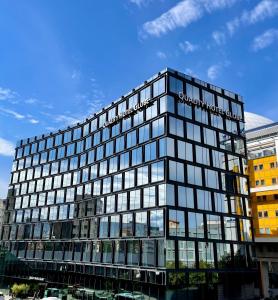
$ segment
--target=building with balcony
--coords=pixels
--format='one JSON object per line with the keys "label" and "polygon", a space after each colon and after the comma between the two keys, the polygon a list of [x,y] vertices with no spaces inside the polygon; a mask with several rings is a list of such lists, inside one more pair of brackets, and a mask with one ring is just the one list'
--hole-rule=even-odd
{"label": "building with balcony", "polygon": [[257,257],[260,263],[260,267],[262,280],[262,287],[264,296],[269,296],[269,290],[278,295],[278,204],[278,127],[278,123],[273,123],[251,129],[246,132],[248,157],[248,169],[250,181],[250,202],[255,236]]}
{"label": "building with balcony", "polygon": [[[253,244],[252,225],[248,207],[248,179],[245,174],[246,148],[242,99],[239,95],[170,69],[166,69],[85,120],[68,128],[19,141],[16,147],[2,233],[2,245],[22,261],[26,262],[34,274],[45,279],[49,284],[78,285],[93,289],[138,291],[144,294],[145,299],[208,299],[251,299],[254,292],[254,284],[257,273],[251,250]],[[27,276],[24,271],[18,271],[17,275]]]}

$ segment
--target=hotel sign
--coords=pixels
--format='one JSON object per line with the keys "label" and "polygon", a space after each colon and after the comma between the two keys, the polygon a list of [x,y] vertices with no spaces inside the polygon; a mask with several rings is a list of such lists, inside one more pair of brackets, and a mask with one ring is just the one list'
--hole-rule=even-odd
{"label": "hotel sign", "polygon": [[228,110],[224,110],[221,108],[214,105],[212,105],[204,101],[202,101],[198,99],[191,98],[183,93],[184,92],[179,92],[179,100],[177,100],[181,103],[192,105],[194,105],[203,109],[206,109],[217,114],[225,116],[231,119],[238,120],[238,121],[241,120],[241,117],[235,114]]}
{"label": "hotel sign", "polygon": [[126,118],[130,116],[140,110],[148,106],[149,106],[150,102],[151,101],[147,100],[137,104],[133,107],[120,114],[104,123],[103,128],[110,126],[111,126],[116,123],[120,120],[124,118]]}

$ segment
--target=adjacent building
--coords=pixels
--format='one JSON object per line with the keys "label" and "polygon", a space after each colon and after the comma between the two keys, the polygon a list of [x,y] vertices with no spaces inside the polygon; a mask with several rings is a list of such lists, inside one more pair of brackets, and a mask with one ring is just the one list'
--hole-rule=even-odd
{"label": "adjacent building", "polygon": [[269,296],[269,290],[278,295],[278,217],[278,130],[278,123],[272,123],[246,131],[248,158],[248,167],[250,182],[250,201],[255,235],[256,249],[257,255],[260,265],[263,292],[265,297]]}
{"label": "adjacent building", "polygon": [[198,299],[252,299],[255,285],[256,270],[251,249],[253,244],[252,225],[248,207],[249,190],[245,164],[247,155],[244,131],[244,112],[242,96],[167,68],[82,122],[62,130],[19,141],[16,148],[2,234],[2,244],[22,261],[27,262],[32,271],[51,283],[83,286],[95,289],[140,291],[148,299],[183,299],[187,296]]}

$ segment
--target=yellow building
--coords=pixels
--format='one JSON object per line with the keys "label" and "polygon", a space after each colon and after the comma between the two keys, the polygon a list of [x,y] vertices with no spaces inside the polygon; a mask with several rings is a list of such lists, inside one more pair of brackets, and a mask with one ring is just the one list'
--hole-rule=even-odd
{"label": "yellow building", "polygon": [[250,192],[250,208],[253,219],[254,234],[256,245],[256,252],[260,267],[261,272],[263,296],[268,297],[270,293],[278,294],[278,122],[252,129],[246,132],[248,157],[248,168]]}

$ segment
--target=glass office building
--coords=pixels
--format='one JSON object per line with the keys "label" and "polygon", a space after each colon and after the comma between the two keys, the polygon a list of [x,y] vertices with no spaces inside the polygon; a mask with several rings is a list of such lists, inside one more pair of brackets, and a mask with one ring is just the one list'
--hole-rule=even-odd
{"label": "glass office building", "polygon": [[2,234],[2,245],[48,281],[104,289],[140,290],[146,295],[158,299],[176,299],[190,293],[202,300],[203,290],[213,298],[221,292],[235,296],[244,289],[252,288],[256,272],[251,251],[253,241],[251,221],[248,208],[248,180],[245,173],[246,148],[242,99],[239,95],[167,68],[81,123],[62,130],[20,141],[16,148]]}

